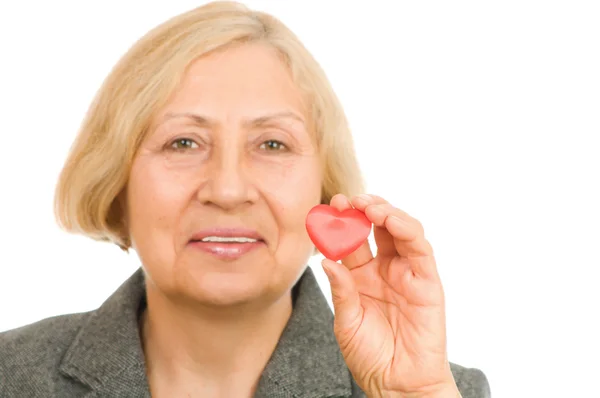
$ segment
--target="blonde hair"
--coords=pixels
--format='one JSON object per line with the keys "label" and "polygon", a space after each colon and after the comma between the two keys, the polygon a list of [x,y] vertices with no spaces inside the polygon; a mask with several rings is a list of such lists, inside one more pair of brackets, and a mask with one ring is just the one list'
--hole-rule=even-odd
{"label": "blonde hair", "polygon": [[295,82],[306,96],[310,121],[320,153],[323,165],[322,203],[328,203],[334,194],[341,193],[350,196],[363,192],[363,181],[355,153],[353,141],[343,109],[324,72],[300,41],[286,26],[273,16],[249,9],[241,4],[229,1],[216,1],[176,16],[153,29],[135,43],[113,68],[93,100],[58,178],[54,201],[55,218],[60,227],[68,232],[81,234],[96,240],[113,242],[127,252],[131,244],[125,221],[125,205],[123,196],[134,157],[154,114],[163,107],[180,83],[188,65],[201,56],[237,43],[259,41],[268,43],[276,49],[288,67]]}

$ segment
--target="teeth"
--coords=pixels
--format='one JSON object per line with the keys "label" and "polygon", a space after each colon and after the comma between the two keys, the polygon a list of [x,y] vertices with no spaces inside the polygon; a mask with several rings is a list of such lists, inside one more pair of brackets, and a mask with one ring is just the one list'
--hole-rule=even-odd
{"label": "teeth", "polygon": [[211,242],[240,243],[250,243],[257,242],[257,240],[255,239],[244,237],[225,237],[213,236],[209,236],[202,239],[202,242]]}

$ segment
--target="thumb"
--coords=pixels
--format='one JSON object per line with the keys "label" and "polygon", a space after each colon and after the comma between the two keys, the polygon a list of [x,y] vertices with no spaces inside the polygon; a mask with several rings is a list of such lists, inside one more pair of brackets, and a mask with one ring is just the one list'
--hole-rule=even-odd
{"label": "thumb", "polygon": [[327,275],[331,288],[332,300],[334,308],[336,326],[342,330],[354,329],[359,325],[362,319],[362,315],[363,309],[361,305],[360,298],[354,279],[349,269],[344,265],[325,258],[321,263],[325,273]]}

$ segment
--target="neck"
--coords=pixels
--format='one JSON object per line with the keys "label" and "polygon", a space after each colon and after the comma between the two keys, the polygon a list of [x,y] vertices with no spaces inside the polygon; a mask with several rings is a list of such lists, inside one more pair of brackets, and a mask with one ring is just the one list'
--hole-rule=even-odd
{"label": "neck", "polygon": [[203,396],[252,396],[258,384],[259,379],[275,348],[292,312],[292,299],[290,291],[277,301],[257,307],[247,308],[193,308],[169,301],[165,296],[147,288],[147,308],[142,315],[140,325],[142,342],[146,360],[148,378],[153,396],[162,396],[162,390],[169,396],[182,389],[182,393]]}

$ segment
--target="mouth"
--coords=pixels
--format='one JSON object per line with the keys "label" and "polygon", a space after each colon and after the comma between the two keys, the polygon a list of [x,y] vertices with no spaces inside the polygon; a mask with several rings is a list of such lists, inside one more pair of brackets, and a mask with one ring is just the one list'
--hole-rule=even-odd
{"label": "mouth", "polygon": [[222,260],[234,260],[240,258],[246,254],[258,249],[266,247],[266,241],[255,230],[241,229],[235,229],[215,229],[202,231],[193,235],[189,243],[191,247],[216,257]]}
{"label": "mouth", "polygon": [[262,235],[261,235],[255,230],[246,228],[226,227],[217,227],[196,232],[190,237],[190,241],[196,242],[215,243],[254,243],[260,241],[265,241]]}
{"label": "mouth", "polygon": [[257,239],[246,237],[235,237],[213,236],[208,236],[201,239],[192,239],[191,242],[209,242],[218,243],[233,244],[246,243],[250,243],[265,242],[261,239]]}

